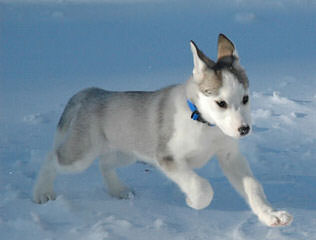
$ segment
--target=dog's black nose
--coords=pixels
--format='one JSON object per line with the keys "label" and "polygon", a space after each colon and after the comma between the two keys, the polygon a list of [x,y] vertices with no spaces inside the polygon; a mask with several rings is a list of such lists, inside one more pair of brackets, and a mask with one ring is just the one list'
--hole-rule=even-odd
{"label": "dog's black nose", "polygon": [[244,125],[246,126],[240,126],[242,127],[238,128],[238,130],[241,136],[244,136],[248,134],[250,130],[250,129],[249,125]]}

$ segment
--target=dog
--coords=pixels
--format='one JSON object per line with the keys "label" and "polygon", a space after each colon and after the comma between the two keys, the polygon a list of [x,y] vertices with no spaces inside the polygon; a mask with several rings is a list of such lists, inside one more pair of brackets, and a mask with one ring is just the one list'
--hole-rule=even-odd
{"label": "dog", "polygon": [[292,221],[293,217],[285,211],[274,210],[270,205],[267,200],[262,187],[253,175],[247,162],[240,152],[238,146],[238,139],[247,135],[251,132],[251,123],[249,89],[249,83],[245,70],[240,66],[238,54],[233,43],[224,34],[219,34],[217,60],[216,62],[207,57],[192,40],[190,43],[194,66],[192,75],[185,83],[150,92],[135,91],[131,92],[120,92],[108,91],[98,88],[90,88],[82,90],[71,98],[66,106],[58,124],[53,149],[47,156],[38,176],[34,189],[33,200],[37,203],[43,203],[56,198],[53,188],[54,181],[58,173],[80,172],[88,168],[95,158],[99,158],[99,165],[110,195],[119,198],[129,198],[134,194],[119,178],[115,169],[134,162],[135,158],[122,159],[117,157],[119,153],[135,154],[145,162],[153,165],[159,169],[170,179],[176,183],[185,195],[187,205],[195,209],[203,209],[209,205],[213,197],[213,189],[208,181],[195,173],[194,169],[203,167],[215,154],[223,171],[233,186],[246,201],[249,205],[253,213],[257,215],[260,221],[269,226],[280,226],[289,225]]}

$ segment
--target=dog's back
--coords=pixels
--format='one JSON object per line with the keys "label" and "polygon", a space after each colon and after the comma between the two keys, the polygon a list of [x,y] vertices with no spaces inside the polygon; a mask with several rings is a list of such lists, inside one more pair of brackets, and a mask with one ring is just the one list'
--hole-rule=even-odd
{"label": "dog's back", "polygon": [[94,101],[98,98],[99,100],[103,99],[105,100],[111,93],[111,92],[103,90],[104,89],[94,88],[87,88],[77,93],[73,96],[71,97],[66,106],[62,114],[58,123],[58,129],[61,131],[67,131],[69,128],[72,121],[76,116],[80,110],[82,108],[93,99]]}
{"label": "dog's back", "polygon": [[[99,139],[97,144],[92,145],[100,147],[99,151],[102,151],[109,147],[126,152],[132,152],[147,158],[152,158],[156,157],[157,152],[163,150],[166,146],[166,141],[172,133],[174,106],[172,91],[177,88],[176,85],[153,92],[143,92],[139,91],[129,92],[117,92],[107,91],[97,88],[90,88],[82,90],[70,99],[62,115],[58,124],[58,130],[65,135],[70,135],[74,136],[76,141],[80,142],[84,141],[87,143],[79,145],[90,147],[92,139]],[[61,156],[67,150],[57,149]],[[103,140],[105,144],[99,144]],[[81,152],[82,148],[76,151]]]}

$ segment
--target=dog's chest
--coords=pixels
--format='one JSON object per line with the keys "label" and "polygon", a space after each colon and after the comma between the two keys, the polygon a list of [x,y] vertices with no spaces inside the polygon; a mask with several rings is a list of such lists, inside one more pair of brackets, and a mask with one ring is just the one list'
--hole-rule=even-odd
{"label": "dog's chest", "polygon": [[193,168],[197,168],[201,167],[209,161],[212,155],[216,153],[218,149],[218,145],[217,140],[220,133],[218,128],[214,127],[210,127],[201,123],[189,119],[186,121],[178,121],[175,126],[175,130],[173,135],[168,145],[174,157],[179,160],[184,160]]}

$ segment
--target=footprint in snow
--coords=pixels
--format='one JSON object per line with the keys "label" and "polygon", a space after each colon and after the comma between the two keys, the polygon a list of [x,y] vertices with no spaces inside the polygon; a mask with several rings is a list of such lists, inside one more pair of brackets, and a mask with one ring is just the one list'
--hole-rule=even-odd
{"label": "footprint in snow", "polygon": [[295,112],[291,114],[294,116],[292,117],[300,118],[304,118],[308,115],[305,113]]}

